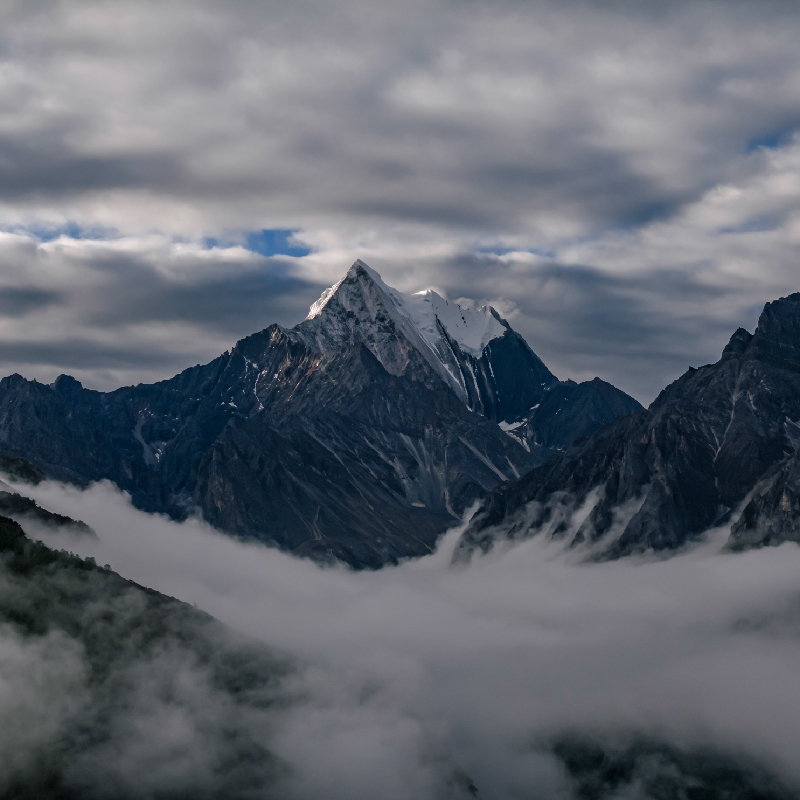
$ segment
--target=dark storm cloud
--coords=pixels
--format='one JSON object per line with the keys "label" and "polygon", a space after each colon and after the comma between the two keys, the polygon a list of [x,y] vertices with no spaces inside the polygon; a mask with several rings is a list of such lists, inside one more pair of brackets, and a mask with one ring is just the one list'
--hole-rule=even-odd
{"label": "dark storm cloud", "polygon": [[91,191],[114,189],[131,189],[144,188],[156,191],[167,191],[179,184],[181,167],[173,154],[148,154],[134,153],[103,157],[81,156],[66,144],[57,131],[45,131],[26,136],[22,141],[8,137],[0,138],[0,198],[7,201],[40,200],[48,201]]}
{"label": "dark storm cloud", "polygon": [[173,370],[176,366],[176,358],[171,352],[154,349],[143,349],[137,344],[128,347],[103,343],[81,338],[66,338],[61,340],[41,343],[29,341],[13,343],[6,342],[0,343],[0,363],[14,365],[57,367],[66,370],[149,369],[166,367]]}
{"label": "dark storm cloud", "polygon": [[[582,211],[596,230],[644,224],[660,217],[667,217],[693,196],[688,193],[671,193],[652,179],[636,173],[621,154],[595,153],[582,153],[569,164],[545,164],[527,167],[517,163],[493,164],[482,167],[474,176],[475,183],[482,187],[484,194],[504,196],[510,204],[518,208],[523,204],[531,210],[547,211],[555,205]],[[497,225],[497,220],[487,220],[493,227]]]}
{"label": "dark storm cloud", "polygon": [[54,304],[64,301],[64,297],[61,293],[33,287],[0,287],[0,315],[10,317],[20,317]]}
{"label": "dark storm cloud", "polygon": [[82,318],[88,327],[111,328],[127,324],[145,324],[154,322],[195,324],[233,336],[243,336],[275,322],[294,324],[304,317],[308,307],[324,288],[294,276],[288,263],[280,258],[255,258],[244,269],[220,259],[215,270],[203,276],[192,276],[188,281],[164,274],[153,260],[141,255],[111,253],[91,261],[92,271],[106,273],[109,282],[80,300],[85,307]]}

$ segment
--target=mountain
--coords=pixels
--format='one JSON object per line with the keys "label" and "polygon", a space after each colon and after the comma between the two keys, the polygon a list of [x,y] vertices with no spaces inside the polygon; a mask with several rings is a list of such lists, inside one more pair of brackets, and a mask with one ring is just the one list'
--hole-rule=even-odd
{"label": "mountain", "polygon": [[619,419],[569,449],[564,456],[496,489],[487,499],[458,544],[455,557],[462,561],[477,549],[487,551],[499,540],[524,538],[540,532],[562,538],[571,545],[590,545],[597,557],[612,558],[649,550],[662,551],[681,547],[715,526],[732,523],[729,546],[739,548],[800,540],[800,475],[798,448],[800,441],[800,293],[766,304],[754,334],[738,328],[717,363],[690,370],[663,391],[646,412]]}
{"label": "mountain", "polygon": [[[238,342],[233,349],[206,365],[190,368],[169,380],[102,393],[83,388],[73,377],[62,375],[50,387],[15,375],[0,380],[0,449],[7,458],[25,459],[44,476],[81,485],[107,478],[130,493],[137,507],[181,519],[197,513],[228,534],[267,541],[300,555],[339,559],[357,568],[374,567],[430,552],[439,536],[473,503],[502,482],[519,477],[580,435],[639,404],[600,381],[577,385],[558,382],[525,342],[493,309],[466,310],[432,292],[408,296],[391,289],[364,262],[357,261],[339,283],[325,291],[304,322],[289,330],[273,325]],[[545,444],[538,444],[528,415],[548,406],[551,397],[557,399],[555,412],[575,423],[548,425],[547,414],[535,418],[549,432]],[[528,439],[512,430],[518,423],[527,426]]]}
{"label": "mountain", "polygon": [[308,318],[292,331],[313,349],[325,353],[360,340],[391,374],[407,376],[428,383],[431,370],[471,409],[496,422],[517,419],[543,398],[558,381],[526,343],[492,307],[474,311],[449,302],[431,290],[408,296],[388,287],[377,273],[361,261],[356,261],[344,279],[326,291],[312,307]]}
{"label": "mountain", "polygon": [[304,322],[293,329],[312,349],[327,352],[361,341],[390,373],[425,381],[431,369],[467,407],[495,422],[541,461],[617,417],[644,410],[637,401],[599,378],[579,384],[558,380],[518,333],[493,308],[467,309],[446,300],[431,289],[409,296],[388,287],[377,273],[359,259],[344,278],[321,295]]}

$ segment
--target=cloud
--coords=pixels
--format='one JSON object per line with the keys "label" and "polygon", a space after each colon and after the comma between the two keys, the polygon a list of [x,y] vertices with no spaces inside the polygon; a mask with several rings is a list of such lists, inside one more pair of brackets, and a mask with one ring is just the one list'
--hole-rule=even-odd
{"label": "cloud", "polygon": [[[796,288],[796,182],[800,95],[797,16],[792,2],[614,3],[416,0],[402,7],[351,0],[331,5],[310,0],[290,4],[169,0],[154,14],[146,3],[32,3],[7,5],[0,42],[4,78],[0,92],[0,227],[23,234],[50,230],[116,232],[105,248],[66,244],[16,262],[3,247],[0,284],[21,293],[0,303],[0,330],[9,368],[42,378],[77,369],[85,383],[99,387],[153,379],[211,357],[268,322],[297,323],[319,289],[337,280],[356,256],[364,258],[401,290],[436,284],[454,295],[518,309],[514,322],[560,378],[609,378],[645,402],[688,365],[717,358],[727,332],[752,323],[754,306]],[[215,260],[199,253],[203,241],[235,242],[268,254],[274,245],[251,231],[296,231],[291,258],[246,268],[230,246]],[[54,343],[61,338],[112,352],[131,350],[116,368],[105,363],[94,369]],[[184,258],[180,287],[160,270],[178,260],[172,242],[193,243],[197,257]],[[41,349],[16,348],[36,324]],[[65,276],[87,282],[85,291],[62,287]],[[136,357],[149,351],[154,362],[134,368]],[[4,280],[20,269],[29,279]]]}
{"label": "cloud", "polygon": [[269,747],[294,770],[293,792],[299,797],[435,797],[443,775],[456,768],[477,784],[482,796],[511,800],[536,791],[569,797],[567,776],[547,744],[577,730],[613,743],[626,735],[645,735],[680,751],[709,749],[731,754],[742,765],[752,758],[796,787],[800,781],[795,749],[800,708],[794,691],[799,650],[796,578],[800,551],[794,544],[737,555],[720,553],[724,531],[707,544],[664,561],[624,560],[606,564],[583,564],[565,556],[558,544],[536,538],[505,552],[498,551],[459,570],[448,565],[458,531],[450,531],[437,554],[370,574],[321,567],[257,545],[235,542],[194,521],[178,524],[133,510],[125,496],[106,484],[82,492],[48,483],[29,490],[44,507],[83,519],[98,531],[99,541],[69,540],[47,531],[34,532],[54,544],[90,554],[132,579],[196,604],[240,631],[297,655],[304,666],[292,688],[299,699],[272,722]]}
{"label": "cloud", "polygon": [[208,248],[199,243],[176,243],[163,236],[99,240],[59,237],[43,243],[28,235],[0,234],[0,374],[19,373],[51,383],[59,373],[72,373],[91,388],[112,389],[124,384],[166,378],[194,364],[209,361],[230,347],[234,341],[275,322],[291,325],[303,318],[322,286],[294,273],[290,257],[265,257],[236,245]]}
{"label": "cloud", "polygon": [[5,36],[9,80],[4,91],[9,116],[0,146],[5,154],[7,212],[48,207],[110,219],[129,232],[137,220],[169,229],[240,227],[316,227],[313,222],[383,226],[411,222],[437,228],[537,234],[555,227],[576,233],[665,215],[718,182],[748,143],[798,125],[794,18],[775,5],[755,13],[744,4],[649,4],[632,14],[630,5],[416,2],[403,10],[349,0],[332,13],[323,3],[164,3],[157,22],[142,5],[55,4],[43,15],[39,3],[10,15]]}

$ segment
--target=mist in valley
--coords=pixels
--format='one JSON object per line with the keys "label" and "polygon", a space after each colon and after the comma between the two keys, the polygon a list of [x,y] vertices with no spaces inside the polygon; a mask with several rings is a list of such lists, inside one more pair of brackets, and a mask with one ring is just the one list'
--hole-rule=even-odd
{"label": "mist in valley", "polygon": [[[87,522],[98,536],[73,535],[22,521],[30,537],[108,565],[124,577],[194,605],[227,625],[235,648],[261,647],[283,667],[245,701],[177,645],[125,666],[127,701],[99,747],[87,745],[78,756],[86,797],[104,796],[98,787],[115,781],[126,797],[208,797],[397,798],[481,797],[508,800],[531,797],[648,796],[653,784],[672,781],[676,798],[700,784],[691,760],[697,752],[729,776],[742,769],[765,796],[789,796],[800,784],[796,753],[800,699],[795,687],[800,654],[800,551],[794,543],[741,554],[724,553],[725,528],[711,533],[705,542],[668,559],[630,558],[608,563],[587,563],[580,553],[541,536],[453,567],[452,552],[464,525],[448,532],[433,555],[377,571],[359,571],[294,558],[273,549],[224,537],[199,520],[178,523],[133,509],[127,496],[109,484],[96,484],[84,491],[53,483],[17,487],[48,509]],[[23,708],[26,730],[0,740],[6,764],[31,753],[79,710],[88,689],[86,660],[79,644],[59,632],[27,637],[5,626],[0,639],[0,720],[19,719]],[[250,758],[247,781],[212,784],[199,778],[231,748],[231,736],[262,750],[270,767],[253,778]],[[616,752],[625,763],[623,782],[608,783]],[[240,753],[231,763],[229,778],[244,764]],[[157,689],[166,680],[174,687],[166,693]]]}

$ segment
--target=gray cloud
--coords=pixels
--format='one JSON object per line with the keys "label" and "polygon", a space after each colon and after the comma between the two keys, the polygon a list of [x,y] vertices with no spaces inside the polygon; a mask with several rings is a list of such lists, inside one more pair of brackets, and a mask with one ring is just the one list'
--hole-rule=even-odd
{"label": "gray cloud", "polygon": [[161,238],[148,243],[137,240],[79,241],[60,239],[43,246],[15,235],[0,242],[0,254],[9,286],[0,289],[0,372],[21,372],[49,383],[61,372],[72,373],[92,388],[113,389],[122,384],[169,377],[192,364],[209,361],[231,346],[234,341],[275,322],[291,325],[303,318],[322,286],[294,274],[290,258],[268,258],[236,248],[208,250],[198,245],[178,245]]}
{"label": "gray cloud", "polygon": [[4,288],[0,287],[0,315],[12,317],[20,317],[63,301],[64,297],[58,292],[32,287],[12,287]]}
{"label": "gray cloud", "polygon": [[[33,193],[41,204],[104,189],[118,190],[123,207],[129,189],[145,189],[191,208],[209,202],[227,204],[249,224],[266,216],[292,214],[303,224],[315,216],[426,219],[441,225],[509,232],[524,230],[530,215],[547,210],[581,226],[627,223],[663,212],[715,184],[749,142],[797,121],[792,19],[780,15],[780,5],[757,15],[744,4],[664,4],[631,14],[628,4],[464,4],[420,2],[402,12],[387,5],[367,10],[361,2],[340,3],[334,16],[323,4],[185,4],[165,3],[156,23],[146,7],[57,4],[46,18],[35,7],[31,20],[20,10],[5,33],[10,60],[19,70],[17,91],[27,90],[28,100],[18,118],[24,133],[5,137],[7,186],[17,200]],[[218,212],[203,210],[211,224]]]}
{"label": "gray cloud", "polygon": [[168,191],[180,182],[179,166],[171,154],[157,154],[123,153],[113,156],[83,156],[77,153],[64,141],[66,132],[46,130],[31,133],[22,140],[6,136],[0,140],[0,197],[7,202],[28,201],[37,202],[57,200],[86,192],[111,189],[147,189],[153,191]]}
{"label": "gray cloud", "polygon": [[[0,338],[17,369],[37,378],[81,364],[81,379],[98,387],[156,377],[217,354],[236,338],[272,322],[296,323],[319,288],[338,279],[355,257],[363,257],[403,290],[434,282],[458,297],[485,299],[519,310],[514,322],[559,376],[610,378],[645,401],[692,362],[715,358],[728,332],[752,319],[752,306],[798,287],[787,265],[798,256],[796,169],[800,61],[796,46],[800,25],[792,2],[554,3],[414,1],[401,7],[350,0],[339,3],[172,2],[149,4],[16,3],[5,6],[0,46],[6,77],[0,91],[0,227],[21,232],[77,224],[85,229],[113,229],[141,245],[104,254],[77,246],[58,258],[81,278],[65,289],[49,255],[49,276],[6,281],[15,259],[0,261],[0,284],[59,296],[36,338],[0,307]],[[309,258],[231,271],[222,257],[211,275],[206,267],[186,268],[177,280],[160,269],[175,257],[142,244],[153,231],[190,244],[228,230],[293,229],[316,250]],[[47,338],[131,353],[117,370],[69,358],[50,365],[23,353],[47,352]],[[482,262],[498,286],[470,265],[486,247],[506,254],[505,262]],[[739,192],[739,207],[720,209],[724,192]],[[132,366],[138,354],[153,352],[152,368]],[[34,276],[40,256],[29,253],[23,269]],[[530,252],[549,254],[544,265],[530,260]],[[44,321],[32,305],[23,319]],[[105,273],[103,291],[89,274]]]}

